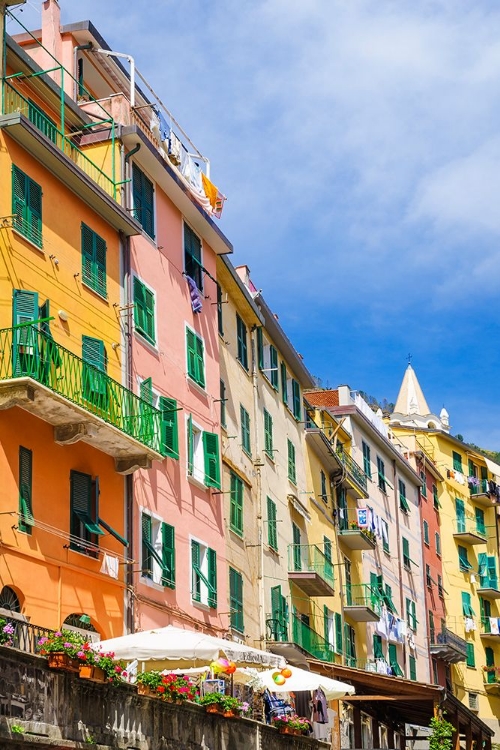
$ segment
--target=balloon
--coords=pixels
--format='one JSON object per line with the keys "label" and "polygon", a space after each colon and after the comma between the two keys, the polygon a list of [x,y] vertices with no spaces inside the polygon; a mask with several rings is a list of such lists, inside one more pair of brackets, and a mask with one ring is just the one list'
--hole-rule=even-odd
{"label": "balloon", "polygon": [[222,657],[216,660],[218,661],[216,662],[223,671],[229,666],[230,662],[225,658],[222,658]]}
{"label": "balloon", "polygon": [[215,661],[210,664],[210,670],[214,672],[214,673],[218,673],[223,670],[221,668],[221,666]]}
{"label": "balloon", "polygon": [[290,668],[288,667],[286,667],[281,670],[281,675],[286,679],[291,677],[292,676],[292,672]]}
{"label": "balloon", "polygon": [[273,679],[276,685],[283,685],[286,681],[285,677],[279,673],[277,673],[275,677],[273,675]]}
{"label": "balloon", "polygon": [[229,662],[229,664],[225,671],[227,675],[228,674],[233,674],[236,670],[236,664],[235,666],[234,662]]}

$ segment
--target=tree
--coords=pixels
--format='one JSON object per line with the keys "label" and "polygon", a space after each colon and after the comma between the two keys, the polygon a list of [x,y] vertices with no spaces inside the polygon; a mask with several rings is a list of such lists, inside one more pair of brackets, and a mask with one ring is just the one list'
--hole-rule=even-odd
{"label": "tree", "polygon": [[452,750],[452,736],[455,730],[455,727],[441,716],[431,718],[430,725],[432,732],[429,738],[429,750]]}

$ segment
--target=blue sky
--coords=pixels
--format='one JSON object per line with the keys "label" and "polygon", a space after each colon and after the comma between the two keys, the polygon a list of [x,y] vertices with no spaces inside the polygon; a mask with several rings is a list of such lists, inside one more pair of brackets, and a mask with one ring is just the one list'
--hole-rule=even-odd
{"label": "blue sky", "polygon": [[[123,0],[60,0],[64,24],[90,18],[113,49],[134,55],[138,67],[200,149],[211,160],[213,180],[228,197],[221,226],[235,246],[234,264],[245,263],[312,373],[331,386],[343,383],[394,402],[409,354],[431,408],[437,412],[446,405],[453,431],[482,446],[500,450],[499,398],[500,258],[500,6],[491,0],[273,0],[163,0],[123,4]],[[39,0],[31,0],[21,16],[29,27],[39,26]]]}

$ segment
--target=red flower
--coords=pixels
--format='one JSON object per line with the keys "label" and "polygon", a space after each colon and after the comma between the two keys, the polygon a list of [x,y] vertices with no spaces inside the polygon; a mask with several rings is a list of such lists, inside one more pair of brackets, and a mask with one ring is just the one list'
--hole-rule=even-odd
{"label": "red flower", "polygon": [[163,686],[158,686],[157,688],[157,692],[162,693],[166,692],[165,691],[165,687]]}

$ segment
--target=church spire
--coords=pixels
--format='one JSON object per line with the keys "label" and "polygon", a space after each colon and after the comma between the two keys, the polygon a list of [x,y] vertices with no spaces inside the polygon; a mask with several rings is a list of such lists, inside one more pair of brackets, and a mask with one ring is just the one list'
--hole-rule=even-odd
{"label": "church spire", "polygon": [[405,415],[415,415],[424,416],[430,414],[430,410],[411,364],[408,364],[399,392],[394,409],[394,413]]}

